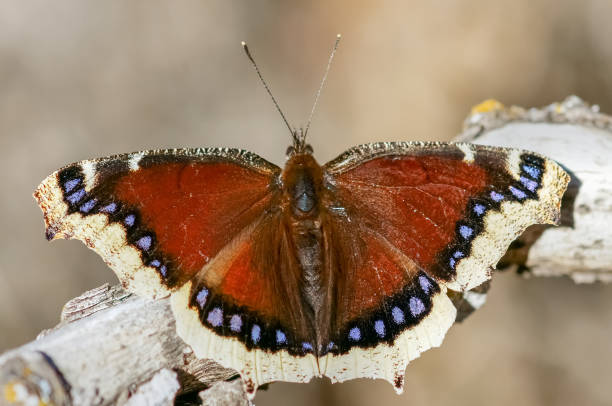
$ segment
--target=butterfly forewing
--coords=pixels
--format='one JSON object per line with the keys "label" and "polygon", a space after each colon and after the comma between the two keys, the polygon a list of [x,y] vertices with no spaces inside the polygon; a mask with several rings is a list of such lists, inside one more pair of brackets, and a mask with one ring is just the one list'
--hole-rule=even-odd
{"label": "butterfly forewing", "polygon": [[277,193],[275,183],[280,169],[253,154],[231,149],[193,149],[148,151],[80,162],[62,169],[48,177],[39,187],[35,195],[44,211],[48,238],[79,238],[97,251],[117,273],[122,283],[137,293],[155,295],[155,285],[161,293],[182,285],[205,265],[244,228],[260,216],[269,207]]}

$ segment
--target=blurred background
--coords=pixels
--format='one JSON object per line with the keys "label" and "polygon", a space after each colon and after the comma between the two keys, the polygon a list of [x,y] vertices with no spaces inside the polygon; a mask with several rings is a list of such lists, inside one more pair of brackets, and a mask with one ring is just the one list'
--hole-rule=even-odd
{"label": "blurred background", "polygon": [[[325,162],[354,144],[388,140],[448,140],[459,132],[470,107],[491,96],[508,105],[539,106],[576,94],[612,113],[612,24],[612,3],[606,0],[493,2],[468,0],[424,2],[401,1],[219,2],[106,1],[100,2],[31,0],[27,2],[1,0],[0,5],[0,175],[4,191],[0,201],[0,351],[21,345],[57,322],[64,302],[105,282],[116,283],[116,277],[97,255],[77,241],[46,242],[41,212],[30,195],[41,180],[60,166],[83,159],[145,149],[185,146],[226,146],[246,148],[281,166],[291,138],[242,51],[240,41],[247,41],[274,93],[292,124],[305,124],[336,33],[344,34],[309,134],[319,162]],[[612,285],[576,285],[568,279],[523,279],[508,273],[496,276],[486,305],[462,324],[452,327],[442,347],[425,353],[408,367],[405,394],[396,396],[390,385],[381,381],[363,380],[334,385],[323,379],[306,384],[275,383],[256,397],[257,405],[490,405],[612,405]]]}

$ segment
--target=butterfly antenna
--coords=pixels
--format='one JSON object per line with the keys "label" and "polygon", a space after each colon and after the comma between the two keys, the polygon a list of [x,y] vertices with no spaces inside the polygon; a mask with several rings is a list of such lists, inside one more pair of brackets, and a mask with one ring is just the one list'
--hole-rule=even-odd
{"label": "butterfly antenna", "polygon": [[296,132],[290,125],[279,105],[273,95],[269,87],[263,77],[255,61],[250,52],[246,42],[242,41],[241,44],[247,56],[252,64],[264,87],[268,93],[281,116],[289,130],[295,143],[297,142],[297,136]]}
{"label": "butterfly antenna", "polygon": [[315,100],[308,120],[306,128],[303,134],[304,139],[307,134],[319,99],[324,85],[327,77],[330,70],[331,64],[341,39],[341,34],[337,34],[336,40],[329,58],[327,66],[319,88],[316,94]]}

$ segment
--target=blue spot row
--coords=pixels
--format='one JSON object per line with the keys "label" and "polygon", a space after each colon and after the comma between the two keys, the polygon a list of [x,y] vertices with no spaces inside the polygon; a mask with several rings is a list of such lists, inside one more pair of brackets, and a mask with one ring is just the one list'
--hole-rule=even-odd
{"label": "blue spot row", "polygon": [[[80,188],[74,191],[73,190],[82,182],[81,178],[76,178],[65,181],[64,183],[64,189],[65,193],[71,193],[66,196],[66,200],[73,206],[78,204],[84,200],[87,194],[84,188]],[[85,214],[89,214],[99,202],[96,198],[91,198],[82,203],[78,207],[79,211]],[[118,204],[114,202],[111,202],[98,209],[98,212],[109,214],[114,214],[118,209]],[[138,241],[137,245],[145,251],[149,249],[152,241],[151,237],[147,236]],[[130,227],[134,226],[136,219],[136,214],[130,213],[124,217],[123,222],[126,226]]]}
{"label": "blue spot row", "polygon": [[[452,275],[456,268],[458,261],[469,253],[471,241],[482,230],[483,226],[482,221],[488,210],[497,208],[500,203],[506,200],[511,200],[521,202],[530,198],[537,198],[536,193],[541,184],[541,177],[543,173],[543,166],[544,162],[542,158],[529,154],[524,154],[520,157],[522,161],[520,165],[521,171],[518,180],[508,185],[505,190],[503,187],[496,190],[489,190],[486,195],[471,201],[468,207],[468,218],[464,220],[467,224],[460,222],[456,228],[457,238],[455,248],[461,249],[452,254],[453,246],[445,254],[446,269],[451,271],[448,275]],[[458,251],[462,254],[460,256],[456,255]]]}
{"label": "blue spot row", "polygon": [[514,197],[520,201],[529,197],[528,192],[535,194],[540,185],[542,173],[542,169],[539,166],[543,165],[543,161],[541,158],[531,155],[524,154],[522,160],[530,163],[523,163],[521,166],[522,171],[517,184],[509,187],[510,192]]}
{"label": "blue spot row", "polygon": [[355,346],[366,348],[382,342],[391,342],[398,334],[416,324],[424,317],[431,305],[430,296],[440,291],[436,281],[423,272],[419,272],[410,284],[377,311],[367,321],[362,318],[345,328],[339,337],[334,336],[332,340],[315,345],[315,341],[298,339],[292,335],[290,330],[286,330],[267,319],[262,321],[248,310],[224,301],[222,295],[213,295],[209,288],[201,286],[193,292],[191,306],[199,311],[201,323],[208,328],[214,330],[215,334],[236,338],[241,341],[249,348],[258,348],[275,351],[286,350],[292,355],[302,356],[308,353],[324,353],[343,354]]}
{"label": "blue spot row", "polygon": [[[199,318],[203,325],[212,330],[220,336],[228,336],[237,338],[250,348],[272,349],[275,351],[283,349],[294,355],[302,356],[307,353],[314,353],[314,343],[295,339],[290,332],[278,326],[274,326],[265,321],[258,321],[257,316],[242,307],[233,305],[224,301],[221,295],[215,295],[208,287],[200,286],[194,291],[190,305],[199,312]],[[155,260],[148,263],[152,265],[161,265],[161,261]]]}
{"label": "blue spot row", "polygon": [[[213,327],[223,327],[224,321],[223,310],[219,307],[215,307],[207,313],[206,322]],[[238,313],[231,316],[229,323],[229,327],[232,332],[237,333],[241,333],[243,326],[243,322],[242,318]],[[250,334],[250,338],[253,344],[257,344],[260,342],[262,333],[261,328],[258,324],[254,324],[251,328]],[[203,287],[196,296],[196,301],[201,309],[205,308],[206,301],[209,294],[209,290]],[[288,344],[288,339],[285,333],[281,330],[277,329],[275,332],[276,344],[283,346]],[[312,345],[305,341],[302,345],[302,349],[305,351],[312,351]]]}
{"label": "blue spot row", "polygon": [[[99,213],[107,214],[110,221],[116,221],[123,224],[130,234],[137,230],[137,214],[134,212],[129,212],[121,216],[118,215],[121,207],[120,203],[112,201],[101,202],[97,197],[88,196],[88,194],[83,186],[84,182],[79,167],[74,166],[60,172],[58,176],[64,193],[64,199],[69,205],[69,212],[77,211],[84,215]],[[155,241],[153,233],[147,233],[140,236],[135,240],[130,239],[130,242],[144,254],[148,254],[153,250]],[[166,278],[168,273],[168,267],[158,259],[143,258],[143,262],[156,269],[162,277]]]}
{"label": "blue spot row", "polygon": [[[426,310],[426,306],[420,298],[416,296],[411,296],[408,304],[408,308],[413,317],[417,318],[423,314]],[[398,326],[403,325],[406,321],[404,312],[399,306],[394,306],[391,310],[391,317],[394,323]],[[374,321],[373,326],[374,331],[379,338],[385,338],[387,331],[385,323],[381,318]],[[362,330],[356,326],[349,329],[348,334],[348,338],[350,342],[359,342],[362,338]],[[427,290],[429,290],[431,285],[427,285]],[[430,283],[426,278],[428,284]]]}

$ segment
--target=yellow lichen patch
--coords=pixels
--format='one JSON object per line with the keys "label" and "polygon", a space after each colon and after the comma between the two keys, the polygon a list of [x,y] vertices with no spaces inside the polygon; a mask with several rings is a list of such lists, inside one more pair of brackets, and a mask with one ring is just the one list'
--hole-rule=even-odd
{"label": "yellow lichen patch", "polygon": [[475,106],[473,106],[471,110],[471,114],[485,113],[493,111],[500,110],[504,109],[504,105],[498,101],[494,99],[488,99]]}
{"label": "yellow lichen patch", "polygon": [[14,387],[14,383],[9,383],[4,386],[4,397],[7,402],[14,403],[17,401],[17,392],[16,392]]}
{"label": "yellow lichen patch", "polygon": [[0,402],[0,404],[18,404],[31,405],[36,404],[39,406],[49,406],[52,404],[47,401],[49,399],[41,399],[37,394],[29,393],[26,387],[21,383],[17,381],[12,381],[4,385],[4,397],[5,401]]}

